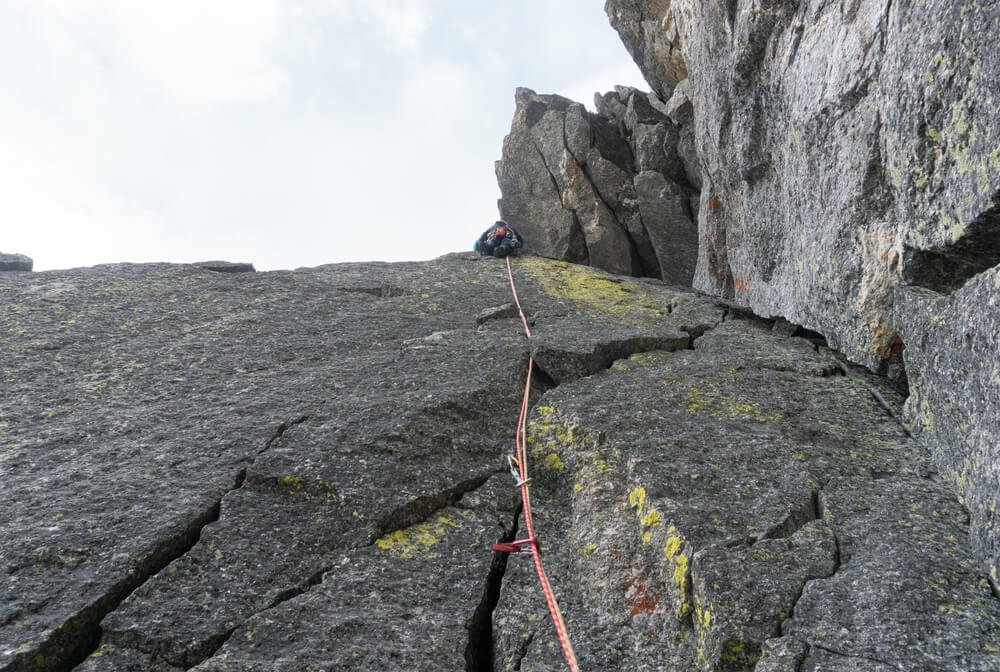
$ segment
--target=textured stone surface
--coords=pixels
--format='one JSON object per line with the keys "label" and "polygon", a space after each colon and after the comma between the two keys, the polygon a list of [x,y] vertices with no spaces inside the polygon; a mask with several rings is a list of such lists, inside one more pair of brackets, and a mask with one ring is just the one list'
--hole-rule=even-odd
{"label": "textured stone surface", "polygon": [[191,266],[125,265],[3,278],[0,323],[3,370],[2,541],[3,588],[0,669],[59,669],[92,644],[101,618],[128,598],[103,626],[106,644],[135,650],[177,667],[187,667],[207,655],[251,615],[305,590],[345,552],[421,520],[484,480],[496,468],[526,352],[513,320],[492,321],[477,329],[476,313],[509,300],[503,265],[459,258],[437,264],[345,266],[294,273],[221,274]]}
{"label": "textured stone surface", "polygon": [[671,0],[606,0],[605,10],[613,26],[618,32],[623,42],[654,91],[664,100],[668,99],[673,85],[687,77],[687,68],[680,47],[678,28],[671,5]]}
{"label": "textured stone surface", "polygon": [[[913,442],[892,414],[901,402],[878,378],[849,368],[805,339],[784,337],[757,321],[730,318],[695,341],[693,351],[638,354],[593,377],[564,384],[541,397],[528,429],[534,456],[535,521],[583,669],[667,669],[750,670],[759,660],[762,669],[949,669],[988,670],[1000,665],[1000,606],[964,544],[965,520],[945,481],[936,480],[929,455]],[[530,562],[511,560],[497,615],[498,668],[505,670],[559,670],[563,665]],[[636,408],[634,398],[656,390],[654,405]]]}
{"label": "textured stone surface", "polygon": [[[696,287],[733,298],[762,315],[779,315],[823,334],[856,361],[872,366],[891,355],[897,332],[890,319],[892,287],[904,282],[949,292],[973,274],[1000,262],[997,196],[1000,186],[1000,129],[994,113],[1000,96],[1000,56],[994,47],[1000,16],[993,5],[932,0],[901,4],[885,0],[742,3],[678,0],[657,4],[671,14],[678,29],[670,44],[681,52],[688,69],[699,157],[705,172],[699,222],[701,242]],[[643,39],[629,50],[646,52],[658,43],[648,33],[623,32],[623,40]],[[639,1],[608,4],[614,24],[625,3],[635,11],[650,3]]]}
{"label": "textured stone surface", "polygon": [[687,166],[679,153],[682,133],[691,134],[669,118],[662,100],[623,86],[596,99],[599,114],[588,113],[582,105],[561,97],[540,95],[526,89],[517,90],[517,105],[510,134],[504,139],[502,160],[496,165],[501,194],[500,215],[523,230],[530,248],[542,256],[584,263],[616,273],[657,277],[676,284],[691,285],[697,254],[697,232],[692,213],[692,196],[697,193],[688,181]]}
{"label": "textured stone surface", "polygon": [[122,265],[0,277],[2,479],[0,669],[109,671],[562,669],[530,562],[489,552],[490,542],[517,534],[515,491],[505,469],[528,351],[538,361],[530,436],[535,507],[547,565],[586,669],[747,669],[759,659],[763,669],[996,669],[1000,604],[967,551],[965,513],[932,468],[928,452],[898,424],[900,399],[886,380],[850,366],[790,328],[746,317],[714,299],[653,280],[613,276],[584,266],[526,256],[515,260],[519,291],[535,335],[529,344],[511,307],[504,262],[460,254],[425,263],[336,265],[290,272],[228,274],[192,266]]}
{"label": "textured stone surface", "polygon": [[[523,297],[530,302],[538,336],[529,347],[513,315],[504,263],[458,255],[423,264],[343,265],[293,272],[227,274],[192,266],[120,265],[4,277],[0,283],[0,346],[3,356],[0,428],[3,433],[0,550],[4,572],[0,617],[0,670],[63,669],[102,641],[87,670],[184,669],[209,659],[256,615],[294,609],[297,597],[387,572],[379,539],[418,557],[444,537],[464,543],[457,569],[443,559],[459,552],[442,541],[440,561],[419,565],[462,572],[462,590],[429,596],[430,586],[458,585],[457,574],[430,574],[414,609],[427,611],[426,622],[455,625],[471,618],[481,599],[491,562],[487,521],[492,515],[513,523],[509,507],[455,517],[441,511],[463,505],[503,463],[519,401],[518,390],[529,348],[534,349],[546,380],[571,380],[605,368],[612,360],[649,348],[686,348],[692,336],[719,322],[725,310],[710,299],[655,283],[616,278],[588,268],[534,258],[517,260]],[[448,656],[435,649],[438,633],[416,628],[406,631],[409,661],[434,660],[439,669],[461,669],[468,631],[453,632]],[[372,640],[372,625],[356,636],[349,603],[332,603],[316,618],[348,618],[344,636]],[[342,558],[351,557],[358,575],[339,577]],[[407,612],[397,614],[400,631],[411,621]],[[302,641],[319,637],[302,624]],[[270,645],[255,656],[277,655]],[[269,625],[282,634],[287,622]]]}
{"label": "textured stone surface", "polygon": [[0,253],[0,272],[7,271],[32,271],[33,265],[33,260],[25,255],[19,254]]}
{"label": "textured stone surface", "polygon": [[897,289],[893,317],[906,344],[904,353],[911,393],[906,405],[905,416],[918,440],[930,450],[941,469],[954,482],[971,518],[971,542],[996,587],[1000,589],[1000,520],[997,513],[1000,502],[1000,356],[1000,268],[976,276],[968,285],[948,296],[920,288]]}
{"label": "textured stone surface", "polygon": [[[1000,53],[995,47],[1000,18],[996,3],[873,0],[741,3],[718,0],[608,0],[605,11],[655,91],[673,90],[665,113],[683,129],[693,128],[694,151],[701,166],[698,261],[693,285],[712,294],[727,297],[761,315],[777,317],[820,333],[852,360],[902,379],[901,352],[913,382],[907,417],[943,472],[953,479],[973,519],[972,547],[997,583],[1000,530],[996,515],[1000,457],[996,453],[1000,396],[991,377],[997,366],[995,307],[1000,288],[984,279],[960,290],[971,278],[1000,264],[1000,128],[995,111],[1000,100]],[[683,61],[687,80],[666,72],[665,63]],[[682,134],[677,151],[684,158],[692,151]]]}

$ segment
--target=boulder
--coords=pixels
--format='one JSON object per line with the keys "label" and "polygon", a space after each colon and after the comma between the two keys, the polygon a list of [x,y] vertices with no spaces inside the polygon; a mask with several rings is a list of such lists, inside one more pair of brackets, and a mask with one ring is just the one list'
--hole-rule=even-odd
{"label": "boulder", "polygon": [[590,116],[582,105],[558,96],[541,96],[528,89],[519,88],[516,95],[516,109],[510,134],[504,139],[502,158],[497,165],[497,176],[501,191],[500,216],[522,231],[531,250],[544,256],[575,262],[584,262],[615,273],[634,274],[638,272],[638,261],[631,242],[613,209],[617,196],[630,187],[627,171],[631,161],[628,147],[615,132]]}
{"label": "boulder", "polygon": [[18,254],[0,253],[0,272],[9,271],[19,271],[28,272],[32,271],[33,265],[33,260],[25,255]]}

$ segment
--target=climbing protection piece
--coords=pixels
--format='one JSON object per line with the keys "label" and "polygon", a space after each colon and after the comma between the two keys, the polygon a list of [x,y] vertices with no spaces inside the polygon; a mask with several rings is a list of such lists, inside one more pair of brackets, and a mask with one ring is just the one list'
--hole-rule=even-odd
{"label": "climbing protection piece", "polygon": [[[540,545],[535,535],[530,498],[529,481],[526,443],[527,421],[531,380],[533,371],[533,359],[529,354],[528,369],[515,437],[516,456],[508,456],[508,463],[521,494],[527,538],[506,543],[497,543],[492,546],[494,551],[513,553],[522,553],[527,546],[531,551],[542,591],[545,597],[554,626],[571,672],[580,671],[564,620],[542,563]],[[510,257],[506,260],[511,289],[526,337],[530,339],[532,334],[519,300]]]}

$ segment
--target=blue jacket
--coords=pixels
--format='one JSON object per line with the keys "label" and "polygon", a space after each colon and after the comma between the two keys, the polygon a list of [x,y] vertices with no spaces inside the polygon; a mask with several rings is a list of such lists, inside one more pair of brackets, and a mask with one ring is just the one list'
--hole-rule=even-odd
{"label": "blue jacket", "polygon": [[511,224],[498,220],[494,225],[485,231],[475,243],[473,249],[481,255],[501,258],[517,252],[524,247],[524,242],[522,237]]}

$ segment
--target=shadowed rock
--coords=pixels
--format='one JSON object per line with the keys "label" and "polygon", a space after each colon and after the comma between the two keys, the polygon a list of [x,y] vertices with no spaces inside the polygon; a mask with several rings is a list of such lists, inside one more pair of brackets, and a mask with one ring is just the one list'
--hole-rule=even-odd
{"label": "shadowed rock", "polygon": [[7,271],[19,271],[28,272],[32,271],[33,265],[33,260],[25,255],[18,254],[0,253],[0,272]]}

